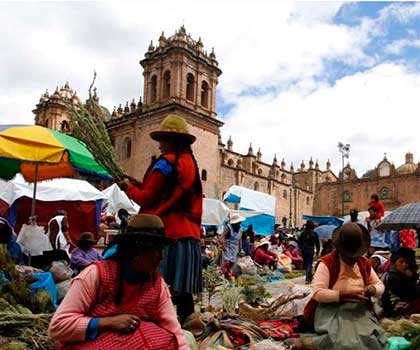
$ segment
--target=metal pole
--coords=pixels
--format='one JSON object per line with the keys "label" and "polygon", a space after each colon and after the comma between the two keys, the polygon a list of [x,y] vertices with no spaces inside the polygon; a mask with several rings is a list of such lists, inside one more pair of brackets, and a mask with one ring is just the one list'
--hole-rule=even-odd
{"label": "metal pole", "polygon": [[290,187],[289,204],[289,228],[293,227],[292,226],[292,190],[293,192],[292,187]]}
{"label": "metal pole", "polygon": [[[34,185],[33,196],[31,206],[31,219],[35,215],[36,205],[36,198],[37,184],[38,174],[39,164],[37,161],[35,164],[35,170]],[[31,221],[33,225],[35,225],[35,221],[33,220],[31,220]]]}
{"label": "metal pole", "polygon": [[346,216],[345,215],[344,200],[344,153],[342,153],[342,217]]}

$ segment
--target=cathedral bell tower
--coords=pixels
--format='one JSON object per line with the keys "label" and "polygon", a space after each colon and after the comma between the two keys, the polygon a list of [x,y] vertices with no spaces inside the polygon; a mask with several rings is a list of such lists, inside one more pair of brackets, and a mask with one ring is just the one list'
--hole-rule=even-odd
{"label": "cathedral bell tower", "polygon": [[164,105],[175,103],[199,113],[204,116],[216,118],[216,88],[221,71],[218,67],[214,50],[209,54],[203,50],[203,44],[200,37],[196,42],[186,32],[185,27],[181,26],[172,37],[166,38],[162,32],[156,47],[151,43],[144,59],[139,62],[144,69],[144,109],[154,109]]}

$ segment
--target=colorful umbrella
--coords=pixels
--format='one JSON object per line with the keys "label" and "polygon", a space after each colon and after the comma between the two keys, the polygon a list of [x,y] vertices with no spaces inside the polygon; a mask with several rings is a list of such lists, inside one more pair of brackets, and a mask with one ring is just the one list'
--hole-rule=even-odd
{"label": "colorful umbrella", "polygon": [[8,180],[12,179],[17,173],[21,172],[26,181],[35,183],[34,190],[34,204],[36,191],[36,182],[38,181],[62,177],[70,177],[74,176],[78,173],[93,175],[100,178],[107,179],[111,178],[108,172],[100,165],[96,161],[94,157],[80,140],[71,137],[50,129],[39,126],[19,125],[0,125],[0,178]]}

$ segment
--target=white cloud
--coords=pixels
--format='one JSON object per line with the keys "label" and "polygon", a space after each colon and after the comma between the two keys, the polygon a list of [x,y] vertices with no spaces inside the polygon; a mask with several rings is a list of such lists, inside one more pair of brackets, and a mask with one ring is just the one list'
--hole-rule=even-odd
{"label": "white cloud", "polygon": [[388,44],[385,50],[386,52],[395,55],[399,55],[404,49],[412,47],[415,48],[420,48],[420,40],[418,39],[401,39]]}
{"label": "white cloud", "polygon": [[228,116],[228,121],[223,134],[225,141],[229,135],[233,135],[234,148],[242,152],[246,151],[251,140],[255,148],[261,147],[264,160],[271,162],[274,151],[280,158],[285,157],[288,164],[293,160],[295,168],[304,158],[307,164],[310,156],[322,160],[321,167],[325,167],[325,161],[330,157],[337,169],[341,163],[337,145],[338,141],[351,144],[350,162],[356,165],[359,175],[369,168],[373,168],[383,157],[384,152],[388,153],[388,158],[398,165],[403,163],[405,151],[420,149],[420,141],[410,129],[417,126],[418,114],[418,96],[420,89],[420,73],[410,73],[404,66],[392,64],[382,64],[364,72],[342,78],[332,86],[320,84],[309,94],[302,94],[299,89],[293,88],[286,92],[282,92],[270,99],[266,97],[241,97],[237,106]]}

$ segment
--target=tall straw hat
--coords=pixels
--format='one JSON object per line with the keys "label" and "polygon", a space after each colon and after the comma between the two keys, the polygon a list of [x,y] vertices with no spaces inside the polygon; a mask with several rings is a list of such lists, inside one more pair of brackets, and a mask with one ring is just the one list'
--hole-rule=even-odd
{"label": "tall straw hat", "polygon": [[361,256],[366,253],[370,244],[370,235],[367,229],[363,225],[350,222],[348,222],[337,228],[333,232],[333,242],[335,247],[341,255],[352,258],[355,258]]}
{"label": "tall straw hat", "polygon": [[150,133],[150,137],[154,140],[158,141],[164,138],[173,137],[182,138],[186,140],[190,144],[194,143],[196,139],[195,135],[190,134],[189,131],[188,125],[185,119],[175,114],[170,114],[164,119],[160,125],[159,130]]}
{"label": "tall straw hat", "polygon": [[238,214],[233,214],[229,219],[229,224],[235,224],[240,223],[246,220],[245,218]]}

